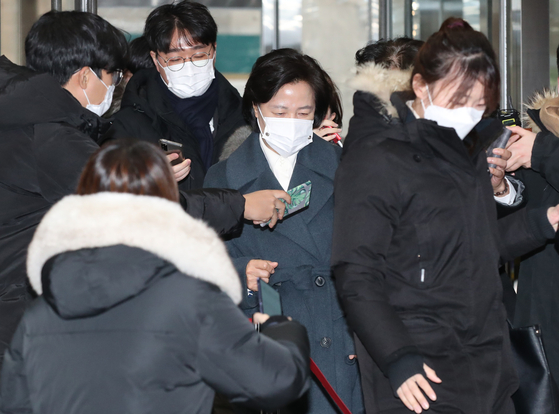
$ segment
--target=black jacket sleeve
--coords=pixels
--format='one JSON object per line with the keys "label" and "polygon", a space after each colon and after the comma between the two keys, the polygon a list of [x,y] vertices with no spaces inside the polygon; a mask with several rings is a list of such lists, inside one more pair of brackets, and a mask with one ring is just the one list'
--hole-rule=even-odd
{"label": "black jacket sleeve", "polygon": [[180,191],[180,203],[184,210],[190,215],[205,221],[221,236],[235,237],[242,229],[245,204],[245,200],[241,193],[236,190],[226,189],[206,189],[202,190]]}
{"label": "black jacket sleeve", "polygon": [[232,403],[237,403],[268,411],[273,411],[288,404],[303,395],[310,385],[310,347],[305,327],[296,322],[281,322],[263,326],[263,334],[256,332],[245,316],[225,294],[215,289],[208,294],[200,297],[198,309],[202,323],[198,354],[198,368],[204,381],[218,392],[227,396]]}
{"label": "black jacket sleeve", "polygon": [[40,186],[41,194],[46,200],[53,203],[65,196],[74,193],[82,171],[91,155],[97,151],[99,147],[95,141],[72,126],[58,123],[37,124],[34,129],[33,154],[37,169],[37,177]]}
{"label": "black jacket sleeve", "polygon": [[21,322],[12,340],[11,345],[5,352],[0,382],[0,413],[5,414],[32,414],[32,410],[24,365],[23,356],[24,325]]}
{"label": "black jacket sleeve", "polygon": [[541,132],[537,134],[532,151],[531,164],[532,169],[537,172],[557,191],[559,191],[559,138],[550,132]]}

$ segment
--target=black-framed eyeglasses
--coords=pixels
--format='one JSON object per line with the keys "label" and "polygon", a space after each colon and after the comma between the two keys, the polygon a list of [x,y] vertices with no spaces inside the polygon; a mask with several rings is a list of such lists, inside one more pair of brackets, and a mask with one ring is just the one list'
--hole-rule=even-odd
{"label": "black-framed eyeglasses", "polygon": [[178,72],[183,68],[187,61],[190,61],[194,66],[199,67],[204,67],[209,63],[212,51],[211,48],[209,52],[198,52],[187,58],[179,56],[175,56],[165,59],[160,55],[158,55],[164,62],[169,69],[174,72]]}

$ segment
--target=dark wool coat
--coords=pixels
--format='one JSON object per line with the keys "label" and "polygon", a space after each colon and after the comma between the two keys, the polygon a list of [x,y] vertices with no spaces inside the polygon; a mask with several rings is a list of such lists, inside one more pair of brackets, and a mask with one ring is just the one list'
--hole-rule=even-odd
{"label": "dark wool coat", "polygon": [[[559,315],[559,255],[550,238],[547,244],[523,257],[520,265],[517,302],[515,316],[515,326],[540,325],[543,341],[552,375],[555,379],[559,379],[559,327],[557,315]],[[548,207],[559,204],[559,138],[549,131],[541,121],[539,116],[540,108],[546,106],[546,101],[556,98],[556,94],[539,94],[533,101],[528,113],[531,119],[526,127],[531,127],[534,132],[538,132],[532,151],[531,163],[532,169],[521,169],[515,172],[516,176],[524,181],[526,188],[524,194],[528,207],[535,207],[539,206]]]}
{"label": "dark wool coat", "polygon": [[39,295],[24,315],[5,358],[0,391],[0,413],[63,413],[67,414],[130,413],[210,413],[215,390],[235,401],[273,410],[300,396],[309,386],[309,345],[305,330],[298,322],[283,322],[270,326],[264,325],[264,335],[258,334],[236,305],[241,299],[241,287],[225,247],[216,234],[203,223],[185,214],[178,204],[161,198],[117,193],[99,193],[95,195],[66,197],[51,209],[39,226],[29,249],[28,270],[31,283]]}
{"label": "dark wool coat", "polygon": [[[153,68],[138,71],[130,80],[124,94],[120,111],[116,113],[113,125],[106,138],[114,138],[129,137],[146,141],[159,145],[158,140],[162,138],[181,143],[184,157],[192,160],[190,175],[178,185],[181,190],[202,188],[205,172],[201,157],[198,140],[189,130],[180,117],[171,106],[166,96],[166,92],[161,85],[160,74]],[[241,97],[235,88],[216,70],[214,82],[218,82],[218,104],[214,118],[214,140],[213,163],[218,161],[224,146],[229,139],[240,133],[245,137],[251,132],[246,132],[246,123],[241,112]]]}
{"label": "dark wool coat", "polygon": [[[354,413],[362,412],[362,406],[357,366],[348,356],[354,354],[354,345],[338,301],[329,266],[333,215],[333,178],[339,161],[340,149],[315,136],[313,142],[299,152],[289,188],[311,180],[312,188],[309,207],[277,224],[274,229],[246,223],[240,236],[226,243],[246,293],[246,266],[251,259],[262,259],[279,262],[278,266],[270,279],[270,284],[280,293],[284,314],[295,318],[308,328],[311,345],[311,356],[344,401]],[[236,189],[243,193],[266,189],[282,189],[270,168],[260,146],[258,133],[254,133],[225,161],[218,163],[209,170],[205,183],[206,187],[224,187]],[[311,387],[308,409],[301,407],[300,413],[338,413],[318,385]],[[250,297],[245,293],[241,306],[248,315],[258,310],[256,295]]]}
{"label": "dark wool coat", "polygon": [[[97,142],[101,134],[111,126],[109,121],[99,117],[84,107],[50,75],[38,73],[14,64],[4,57],[0,59],[0,367],[4,350],[8,345],[30,297],[26,280],[25,261],[28,245],[39,222],[50,207],[64,196],[74,193],[82,170],[90,156],[99,148]],[[244,198],[235,190],[200,191],[181,192],[181,203],[188,213],[196,217],[203,217],[220,234],[238,231],[244,211]]]}
{"label": "dark wool coat", "polygon": [[[497,223],[496,212],[483,144],[490,127],[478,135],[478,146],[471,143],[472,134],[468,137],[469,151],[452,128],[439,127],[434,121],[420,119],[386,129],[381,140],[360,140],[344,158],[336,175],[334,238],[332,259],[336,284],[350,325],[361,342],[358,353],[367,413],[405,413],[410,412],[395,395],[396,389],[408,378],[422,371],[423,362],[433,368],[443,382],[432,385],[438,397],[429,410],[434,413],[458,412],[472,414],[508,413],[512,410],[510,397],[518,385],[512,361],[498,270],[499,256],[510,259],[542,244],[552,231],[543,208],[529,213],[523,210],[512,214]],[[400,119],[406,119],[408,110],[404,97],[394,93],[392,100],[400,112]]]}

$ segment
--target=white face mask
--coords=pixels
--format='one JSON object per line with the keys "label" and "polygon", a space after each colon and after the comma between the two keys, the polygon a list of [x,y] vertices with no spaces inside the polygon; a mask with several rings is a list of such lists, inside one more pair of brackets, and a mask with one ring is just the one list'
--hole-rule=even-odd
{"label": "white face mask", "polygon": [[206,65],[201,67],[196,66],[189,61],[186,61],[183,67],[178,71],[171,71],[168,67],[164,67],[160,64],[158,59],[156,59],[159,66],[163,68],[168,81],[166,84],[170,91],[174,93],[178,98],[184,99],[203,95],[209,88],[215,76],[214,62],[216,54],[214,51],[214,58],[208,59]]}
{"label": "white face mask", "polygon": [[427,90],[429,98],[430,104],[426,109],[422,101],[421,101],[424,111],[424,118],[434,121],[440,126],[456,129],[455,130],[458,136],[463,140],[469,133],[480,121],[484,113],[484,110],[477,110],[472,107],[465,107],[450,109],[434,105],[427,85]]}
{"label": "white face mask", "polygon": [[104,99],[101,103],[97,105],[91,104],[86,92],[85,89],[82,89],[87,100],[88,104],[86,108],[100,117],[108,111],[111,105],[115,87],[113,84],[109,87],[100,79],[94,71],[90,69],[90,70],[107,89]]}
{"label": "white face mask", "polygon": [[286,118],[264,117],[258,105],[258,110],[266,125],[264,131],[258,122],[262,138],[267,142],[269,146],[282,156],[286,158],[297,153],[303,148],[313,142],[313,120],[307,120],[291,118]]}

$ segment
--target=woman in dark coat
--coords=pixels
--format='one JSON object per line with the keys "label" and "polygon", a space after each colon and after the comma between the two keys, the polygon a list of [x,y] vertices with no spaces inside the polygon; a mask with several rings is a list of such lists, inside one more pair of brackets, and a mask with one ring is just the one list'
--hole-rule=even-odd
{"label": "woman in dark coat", "polygon": [[495,109],[499,95],[499,74],[494,52],[484,35],[475,31],[462,19],[449,19],[422,47],[416,59],[412,81],[413,94],[393,94],[392,99],[404,123],[384,130],[381,140],[358,140],[342,162],[336,176],[336,207],[332,261],[338,290],[350,324],[359,339],[357,353],[361,371],[367,413],[400,413],[414,412],[486,414],[514,413],[511,397],[518,385],[512,360],[498,271],[499,256],[509,259],[538,246],[554,233],[558,219],[556,208],[516,212],[497,222],[492,188],[484,148],[502,128],[498,120],[479,123],[482,115]]}
{"label": "woman in dark coat", "polygon": [[29,249],[27,265],[31,285],[40,296],[25,313],[5,358],[0,392],[0,412],[5,413],[210,413],[215,390],[235,401],[272,410],[302,395],[309,386],[309,346],[304,327],[283,317],[269,319],[262,327],[263,335],[257,333],[236,305],[241,300],[241,287],[225,248],[215,232],[202,222],[186,215],[177,202],[178,190],[164,154],[148,143],[115,141],[101,149],[88,163],[78,186],[78,195],[68,196],[54,206],[39,225]]}
{"label": "woman in dark coat", "polygon": [[[243,193],[265,188],[286,189],[311,181],[312,188],[308,207],[285,219],[272,230],[246,223],[240,236],[227,241],[227,245],[243,286],[243,297],[241,308],[249,315],[258,309],[256,279],[260,278],[280,293],[284,313],[298,319],[309,331],[311,356],[338,394],[354,414],[362,412],[362,400],[353,342],[338,301],[329,265],[330,258],[333,216],[333,180],[342,149],[312,134],[312,128],[320,125],[328,109],[329,97],[328,83],[321,74],[322,69],[312,58],[290,49],[280,49],[257,59],[245,89],[243,108],[255,131],[228,159],[212,167],[206,177],[205,186],[237,189]],[[289,412],[330,414],[339,412],[316,381],[309,394],[298,402]]]}

